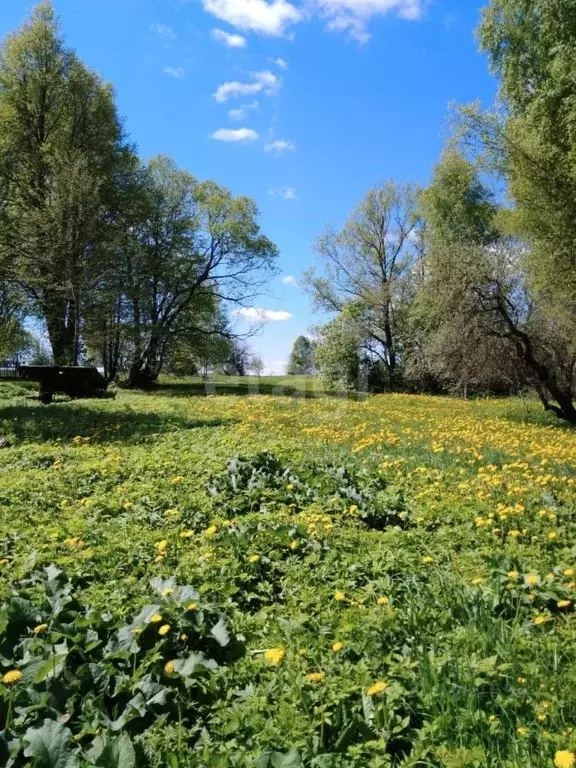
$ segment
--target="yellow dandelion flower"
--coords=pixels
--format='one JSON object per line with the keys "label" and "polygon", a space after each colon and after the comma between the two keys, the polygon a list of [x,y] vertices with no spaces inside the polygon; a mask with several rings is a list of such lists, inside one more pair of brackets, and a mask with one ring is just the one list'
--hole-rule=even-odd
{"label": "yellow dandelion flower", "polygon": [[576,759],[572,751],[565,750],[555,751],[554,764],[555,768],[573,768],[576,764]]}
{"label": "yellow dandelion flower", "polygon": [[520,574],[519,573],[518,571],[512,570],[513,571],[509,571],[507,575],[509,579],[513,580],[517,580],[518,579]]}
{"label": "yellow dandelion flower", "polygon": [[479,585],[481,585],[484,581],[484,579],[480,577],[475,577],[477,578],[472,579],[471,583],[476,586]]}
{"label": "yellow dandelion flower", "polygon": [[258,555],[255,554],[248,556],[248,562],[252,564],[257,562],[261,559],[260,558]]}
{"label": "yellow dandelion flower", "polygon": [[193,602],[188,605],[187,608],[188,611],[193,611],[197,610],[197,603]]}
{"label": "yellow dandelion flower", "polygon": [[498,719],[496,715],[493,714],[489,716],[488,719],[489,722],[494,722]]}
{"label": "yellow dandelion flower", "polygon": [[550,617],[544,614],[540,614],[534,618],[534,624],[538,626],[542,625],[548,621],[549,621]]}
{"label": "yellow dandelion flower", "polygon": [[538,575],[534,573],[530,573],[525,576],[525,581],[527,585],[531,586],[535,586],[539,584],[540,579]]}
{"label": "yellow dandelion flower", "polygon": [[295,540],[290,543],[289,548],[294,551],[295,550],[298,548],[299,544],[300,543],[296,540]]}
{"label": "yellow dandelion flower", "polygon": [[188,639],[188,635],[184,633],[183,632],[180,636],[180,640],[185,641],[189,640]]}
{"label": "yellow dandelion flower", "polygon": [[150,619],[150,623],[160,623],[162,620],[162,616],[159,614],[154,614]]}
{"label": "yellow dandelion flower", "polygon": [[37,635],[42,633],[48,628],[48,624],[44,623],[39,625],[38,625],[32,630],[33,634]]}
{"label": "yellow dandelion flower", "polygon": [[163,625],[159,628],[158,633],[160,636],[164,636],[168,634],[171,628],[169,624],[164,624],[166,625]]}
{"label": "yellow dandelion flower", "polygon": [[572,577],[576,572],[573,568],[567,568],[563,571],[563,575],[567,577]]}
{"label": "yellow dandelion flower", "polygon": [[338,641],[339,642],[335,642],[332,646],[332,652],[337,653],[343,649],[344,645],[343,643]]}
{"label": "yellow dandelion flower", "polygon": [[205,530],[204,534],[209,537],[214,536],[217,532],[217,526],[213,525],[211,526]]}
{"label": "yellow dandelion flower", "polygon": [[429,556],[425,556],[421,559],[424,564],[428,564],[433,563],[433,559],[432,557],[428,555]]}
{"label": "yellow dandelion flower", "polygon": [[521,676],[517,678],[517,682],[521,685],[527,684],[526,683],[526,678],[525,678]]}
{"label": "yellow dandelion flower", "polygon": [[548,533],[548,539],[551,540],[555,540],[557,537],[557,533],[556,531],[552,531]]}
{"label": "yellow dandelion flower", "polygon": [[521,532],[518,530],[514,529],[509,531],[508,534],[509,537],[516,538],[520,536],[521,536]]}
{"label": "yellow dandelion flower", "polygon": [[130,501],[126,502],[123,505],[124,510],[128,511],[132,509],[134,507],[134,503]]}
{"label": "yellow dandelion flower", "polygon": [[266,650],[264,654],[264,658],[270,665],[275,666],[279,666],[285,656],[285,650],[282,646],[277,648],[273,648]]}
{"label": "yellow dandelion flower", "polygon": [[194,532],[190,530],[185,530],[180,533],[180,537],[183,538],[190,538],[194,536]]}
{"label": "yellow dandelion flower", "polygon": [[173,593],[175,589],[171,588],[167,588],[163,590],[162,590],[161,594],[163,597],[167,597]]}
{"label": "yellow dandelion flower", "polygon": [[304,657],[306,657],[308,652],[307,649],[303,648],[300,648],[298,652],[299,656]]}
{"label": "yellow dandelion flower", "polygon": [[160,541],[155,543],[154,546],[157,551],[158,549],[158,552],[162,552],[166,550],[168,545],[168,544],[167,540],[162,540]]}
{"label": "yellow dandelion flower", "polygon": [[183,482],[185,478],[183,476],[179,475],[172,478],[171,483],[175,485],[179,484]]}
{"label": "yellow dandelion flower", "polygon": [[2,682],[6,685],[11,685],[19,681],[22,677],[22,671],[14,669],[16,670],[10,670],[4,674],[2,678]]}
{"label": "yellow dandelion flower", "polygon": [[317,672],[315,672],[308,674],[308,680],[311,682],[315,683],[322,682],[325,678],[325,672],[321,671]]}
{"label": "yellow dandelion flower", "polygon": [[389,604],[389,598],[386,596],[382,596],[378,598],[377,603],[377,604],[381,606],[385,606]]}
{"label": "yellow dandelion flower", "polygon": [[174,673],[175,669],[175,665],[174,665],[173,661],[169,661],[165,664],[164,669],[164,670],[167,674],[171,674]]}
{"label": "yellow dandelion flower", "polygon": [[158,563],[162,561],[164,559],[165,555],[163,554],[158,554],[154,559],[154,563]]}
{"label": "yellow dandelion flower", "polygon": [[334,596],[335,600],[340,602],[345,600],[346,598],[345,592],[337,591]]}
{"label": "yellow dandelion flower", "polygon": [[373,684],[365,691],[368,696],[373,696],[383,692],[389,685],[384,681],[378,681]]}
{"label": "yellow dandelion flower", "polygon": [[517,728],[517,732],[520,736],[524,736],[527,735],[529,731],[528,730],[526,727],[519,727]]}
{"label": "yellow dandelion flower", "polygon": [[571,601],[569,600],[564,600],[566,599],[557,601],[557,607],[560,608],[564,608],[568,607],[571,603]]}

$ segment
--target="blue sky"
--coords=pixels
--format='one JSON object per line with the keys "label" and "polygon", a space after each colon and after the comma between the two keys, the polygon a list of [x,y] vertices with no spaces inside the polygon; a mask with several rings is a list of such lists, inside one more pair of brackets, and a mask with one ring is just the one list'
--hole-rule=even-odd
{"label": "blue sky", "polygon": [[[256,304],[274,317],[251,343],[271,371],[280,372],[295,337],[319,321],[296,283],[302,271],[316,261],[312,245],[327,223],[340,225],[372,184],[389,179],[426,183],[446,139],[448,107],[452,101],[491,103],[496,89],[485,60],[478,54],[474,34],[482,3],[464,0],[111,0],[53,0],[68,42],[87,63],[115,86],[118,106],[127,130],[143,158],[165,152],[200,179],[210,178],[258,201],[263,231],[280,247],[280,275]],[[26,0],[3,0],[0,9],[0,36],[18,26],[35,4]]]}

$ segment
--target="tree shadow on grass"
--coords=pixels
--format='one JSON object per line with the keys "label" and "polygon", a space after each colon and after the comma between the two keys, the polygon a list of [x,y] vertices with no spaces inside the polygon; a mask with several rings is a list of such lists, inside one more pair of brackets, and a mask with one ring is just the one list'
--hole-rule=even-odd
{"label": "tree shadow on grass", "polygon": [[518,424],[524,424],[545,427],[551,427],[569,432],[573,432],[576,426],[564,420],[560,419],[553,413],[545,411],[543,407],[535,401],[529,401],[520,405],[519,403],[502,413],[501,417],[511,422]]}
{"label": "tree shadow on grass", "polygon": [[333,398],[357,400],[365,396],[361,394],[342,391],[327,391],[315,385],[304,388],[283,383],[282,384],[251,380],[247,379],[246,381],[233,381],[229,383],[225,381],[189,381],[162,382],[152,389],[142,391],[142,394],[157,395],[174,397],[234,396],[251,396],[260,395],[308,399]]}
{"label": "tree shadow on grass", "polygon": [[173,413],[157,413],[126,409],[100,409],[87,407],[77,402],[57,402],[51,405],[12,405],[0,407],[0,436],[5,435],[14,443],[68,440],[77,437],[90,438],[90,443],[98,444],[116,442],[131,444],[146,442],[170,432],[194,429],[219,427],[235,423],[235,419],[192,419]]}

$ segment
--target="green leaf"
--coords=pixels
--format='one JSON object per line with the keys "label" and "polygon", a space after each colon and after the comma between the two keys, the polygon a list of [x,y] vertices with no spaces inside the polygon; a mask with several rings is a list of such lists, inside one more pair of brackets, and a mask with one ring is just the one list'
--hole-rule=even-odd
{"label": "green leaf", "polygon": [[222,617],[215,626],[211,630],[211,634],[222,647],[226,646],[230,640],[230,635],[227,629],[226,623]]}
{"label": "green leaf", "polygon": [[72,748],[72,732],[62,724],[46,719],[40,728],[28,728],[23,739],[27,744],[23,754],[27,757],[34,758],[34,768],[76,768],[80,765],[78,759]]}
{"label": "green leaf", "polygon": [[47,661],[39,667],[34,678],[34,683],[38,684],[45,681],[48,678],[56,679],[60,674],[64,667],[65,661],[68,655],[67,652],[51,655]]}
{"label": "green leaf", "polygon": [[273,753],[271,759],[271,764],[273,768],[302,768],[303,764],[298,751],[292,748],[288,753],[284,754],[277,752]]}
{"label": "green leaf", "polygon": [[102,768],[135,768],[136,764],[136,758],[133,745],[128,735],[123,734],[115,738],[109,740],[105,745],[96,763],[96,765]]}

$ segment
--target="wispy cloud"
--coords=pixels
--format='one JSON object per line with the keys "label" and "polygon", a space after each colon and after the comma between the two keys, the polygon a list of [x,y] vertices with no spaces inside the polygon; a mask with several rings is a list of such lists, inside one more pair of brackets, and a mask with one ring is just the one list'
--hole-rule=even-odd
{"label": "wispy cloud", "polygon": [[271,60],[277,65],[277,66],[284,70],[288,69],[288,63],[283,59],[279,57]]}
{"label": "wispy cloud", "polygon": [[225,82],[218,87],[214,95],[215,100],[222,103],[232,98],[245,95],[252,95],[261,92],[263,92],[269,95],[277,91],[280,86],[280,79],[270,71],[251,72],[250,76],[254,82],[247,83],[243,83],[236,81]]}
{"label": "wispy cloud", "polygon": [[259,139],[259,134],[254,130],[247,128],[241,128],[239,129],[220,129],[214,132],[211,136],[212,139],[225,142],[251,142]]}
{"label": "wispy cloud", "polygon": [[220,29],[212,29],[212,37],[219,42],[221,42],[228,47],[237,48],[242,48],[246,47],[246,38],[238,34],[231,34]]}
{"label": "wispy cloud", "polygon": [[[405,20],[415,20],[421,18],[430,0],[308,0],[306,16],[318,16],[326,18],[328,30],[348,32],[349,36],[364,44],[371,37],[367,27],[372,18],[392,13]],[[240,29],[273,36],[281,36],[286,34],[291,26],[303,20],[305,15],[300,8],[287,0],[203,0],[204,9],[216,17]]]}
{"label": "wispy cloud", "polygon": [[319,13],[328,19],[328,29],[335,31],[345,31],[354,39],[361,43],[367,42],[370,38],[367,26],[370,20],[375,16],[393,13],[406,20],[416,20],[422,17],[427,0],[361,0],[314,0]]}
{"label": "wispy cloud", "polygon": [[204,9],[216,17],[236,27],[241,29],[274,36],[281,36],[293,24],[299,21],[302,17],[300,10],[286,0],[229,0],[203,0]]}
{"label": "wispy cloud", "polygon": [[285,140],[275,140],[268,144],[266,144],[264,148],[266,152],[276,152],[280,154],[286,151],[295,151],[295,145]]}
{"label": "wispy cloud", "polygon": [[296,278],[294,276],[290,275],[285,275],[287,276],[283,276],[281,282],[285,285],[296,287],[298,286],[298,282]]}
{"label": "wispy cloud", "polygon": [[185,70],[180,67],[169,67],[164,67],[164,73],[172,77],[177,78],[181,78],[185,76]]}
{"label": "wispy cloud", "polygon": [[151,25],[150,29],[154,32],[160,36],[171,39],[176,39],[177,36],[173,29],[170,26],[163,24],[158,23]]}
{"label": "wispy cloud", "polygon": [[234,311],[233,314],[252,321],[263,322],[279,322],[288,320],[293,318],[293,316],[290,312],[270,310],[256,307],[244,307]]}
{"label": "wispy cloud", "polygon": [[259,108],[259,102],[256,100],[250,104],[246,104],[238,108],[229,110],[228,115],[229,119],[235,121],[239,121],[244,120],[247,116],[249,111],[257,111]]}
{"label": "wispy cloud", "polygon": [[281,197],[286,200],[294,200],[297,198],[295,190],[293,187],[283,187],[279,188],[271,189],[268,191],[268,195]]}

